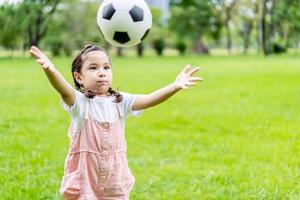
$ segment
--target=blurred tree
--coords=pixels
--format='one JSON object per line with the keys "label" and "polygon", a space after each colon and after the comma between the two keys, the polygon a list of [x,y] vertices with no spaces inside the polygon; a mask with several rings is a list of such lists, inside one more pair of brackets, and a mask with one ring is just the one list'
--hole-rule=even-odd
{"label": "blurred tree", "polygon": [[26,35],[25,39],[27,47],[34,45],[38,46],[40,41],[46,34],[48,30],[49,25],[51,22],[51,17],[55,12],[59,3],[63,0],[24,0],[16,5],[18,19],[16,19]]}
{"label": "blurred tree", "polygon": [[[151,33],[151,35],[148,34],[147,38],[149,37],[151,41],[154,38],[150,36],[153,35],[155,38],[157,35],[159,31],[160,33],[160,29],[162,29],[161,16],[161,10],[155,7],[150,7],[150,8],[152,15],[152,26],[150,31]],[[143,56],[144,50],[144,44],[149,40],[147,39],[138,45],[136,47],[137,54],[139,57]]]}
{"label": "blurred tree", "polygon": [[212,4],[215,6],[216,10],[218,13],[219,17],[221,20],[225,28],[226,38],[226,47],[228,51],[229,55],[231,52],[233,44],[232,39],[232,30],[231,30],[234,24],[234,22],[233,15],[236,14],[239,3],[238,4],[236,0],[212,0]]}
{"label": "blurred tree", "polygon": [[269,23],[267,22],[267,18],[268,14],[270,16],[274,8],[274,3],[273,5],[274,0],[263,0],[262,3],[262,11],[261,22],[262,40],[262,46],[263,52],[266,56],[267,55],[270,53],[269,44],[269,40],[268,36],[270,32],[268,28]]}
{"label": "blurred tree", "polygon": [[260,0],[251,0],[250,3],[252,4],[254,16],[254,21],[256,41],[257,52],[258,54],[261,50],[262,43],[261,30],[261,25],[260,21],[261,17],[261,7]]}
{"label": "blurred tree", "polygon": [[251,1],[246,0],[242,0],[237,6],[238,6],[238,14],[240,22],[239,21],[240,27],[240,31],[239,31],[243,41],[244,53],[245,54],[247,54],[248,49],[250,45],[251,35],[251,33],[254,27],[255,21],[255,10],[256,8],[253,0]]}
{"label": "blurred tree", "polygon": [[144,47],[143,43],[141,43],[136,46],[137,54],[140,58],[141,57],[143,56],[144,48]]}
{"label": "blurred tree", "polygon": [[184,54],[186,50],[186,45],[185,41],[181,40],[177,40],[179,41],[176,41],[175,46],[175,48],[179,51],[180,55],[184,55]]}
{"label": "blurred tree", "polygon": [[21,35],[21,29],[19,25],[19,21],[15,20],[17,13],[13,5],[7,4],[5,4],[0,7],[0,42],[4,48],[10,49],[12,51],[16,48],[21,40],[20,33]]}
{"label": "blurred tree", "polygon": [[276,8],[273,16],[272,17],[272,21],[274,25],[275,32],[272,39],[276,40],[277,38],[281,38],[283,46],[288,47],[292,45],[294,43],[298,41],[300,29],[300,1],[298,0],[278,0],[276,4]]}
{"label": "blurred tree", "polygon": [[155,7],[151,7],[152,16],[153,18],[153,22],[150,34],[146,38],[144,43],[150,42],[157,55],[161,56],[162,55],[164,50],[167,45],[167,43],[171,43],[172,34],[169,30],[167,24],[163,23],[162,19],[161,15],[162,16],[161,10]]}
{"label": "blurred tree", "polygon": [[[163,38],[164,36],[164,30],[167,28],[163,25],[162,20],[161,14],[162,14],[160,9],[156,7],[150,7],[150,8],[152,15],[152,26],[150,31],[144,41],[138,45],[136,46],[136,50],[137,54],[139,57],[143,56],[143,55],[145,48],[144,49],[145,44],[149,44],[150,41],[153,44],[154,39]],[[154,45],[152,45],[152,46],[155,50]]]}
{"label": "blurred tree", "polygon": [[158,39],[154,39],[153,42],[153,46],[158,56],[162,56],[163,52],[165,48],[165,42],[163,38],[156,38]]}
{"label": "blurred tree", "polygon": [[116,47],[117,53],[118,58],[119,57],[123,57],[124,56],[123,51],[123,47]]}
{"label": "blurred tree", "polygon": [[[49,29],[48,33],[45,38],[44,44],[50,47],[54,55],[58,55],[64,52],[68,57],[72,53],[74,49],[81,49],[85,44],[90,43],[100,43],[104,40],[101,39],[101,35],[98,27],[96,23],[97,9],[98,11],[99,3],[96,1],[88,1],[84,2],[80,0],[74,0],[67,3],[69,4],[65,4],[60,8],[56,12],[53,17],[53,22],[49,25]],[[101,44],[104,48],[108,48],[108,46],[104,44]],[[76,13],[76,15],[73,14]]]}
{"label": "blurred tree", "polygon": [[231,34],[230,25],[232,18],[232,12],[236,4],[236,1],[234,0],[224,0],[225,10],[226,15],[225,22],[226,31],[227,45],[228,52],[231,53],[232,43],[232,38]]}
{"label": "blurred tree", "polygon": [[177,32],[178,36],[183,39],[187,37],[193,40],[193,48],[196,53],[209,53],[208,48],[204,45],[203,41],[203,37],[205,34],[212,35],[216,30],[215,28],[211,28],[217,26],[215,22],[217,21],[213,13],[213,6],[209,0],[171,0],[170,3],[171,9],[170,28]]}
{"label": "blurred tree", "polygon": [[281,53],[283,48],[286,48],[294,41],[298,42],[300,27],[300,11],[299,13],[300,4],[299,0],[263,0],[262,5],[263,9],[262,10],[261,22],[262,30],[262,43],[263,51],[265,55],[272,53],[278,49],[279,49]]}

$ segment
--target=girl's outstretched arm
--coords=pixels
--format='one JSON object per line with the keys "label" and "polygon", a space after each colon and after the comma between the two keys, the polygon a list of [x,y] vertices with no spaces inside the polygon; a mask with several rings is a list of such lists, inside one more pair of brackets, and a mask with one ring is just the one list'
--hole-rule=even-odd
{"label": "girl's outstretched arm", "polygon": [[34,46],[32,46],[29,51],[31,55],[35,58],[36,58],[36,62],[41,65],[49,80],[52,85],[62,97],[64,101],[67,105],[71,106],[74,104],[75,98],[75,93],[73,88],[72,87],[64,78],[55,67],[49,59],[41,50]]}
{"label": "girl's outstretched arm", "polygon": [[138,97],[137,98],[133,104],[132,110],[140,110],[155,106],[163,102],[172,96],[179,91],[183,89],[186,90],[191,86],[195,86],[198,81],[202,81],[204,79],[201,77],[193,77],[193,73],[194,75],[200,68],[198,67],[194,68],[190,65],[187,65],[180,74],[179,74],[174,82],[166,86],[147,95],[142,95]]}

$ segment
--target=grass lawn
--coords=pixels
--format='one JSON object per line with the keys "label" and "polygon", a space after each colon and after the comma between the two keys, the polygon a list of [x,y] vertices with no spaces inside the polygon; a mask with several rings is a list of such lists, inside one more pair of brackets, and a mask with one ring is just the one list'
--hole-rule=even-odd
{"label": "grass lawn", "polygon": [[[171,200],[198,199],[300,199],[300,57],[288,55],[274,57],[250,56],[177,57],[113,58],[114,88],[131,93],[148,93],[172,82],[186,63],[203,66],[199,74],[204,77],[205,81],[189,91],[182,91],[163,104],[145,111],[140,118],[128,118],[126,128],[129,164],[136,179],[136,184],[131,196],[133,200],[147,200],[166,199]],[[63,166],[69,143],[67,133],[70,120],[68,114],[61,109],[59,96],[50,85],[42,71],[32,58],[0,59],[0,199],[18,199],[22,200],[45,199],[60,199],[58,191],[63,173]],[[70,70],[71,58],[56,58],[54,63],[68,80],[72,82]]]}

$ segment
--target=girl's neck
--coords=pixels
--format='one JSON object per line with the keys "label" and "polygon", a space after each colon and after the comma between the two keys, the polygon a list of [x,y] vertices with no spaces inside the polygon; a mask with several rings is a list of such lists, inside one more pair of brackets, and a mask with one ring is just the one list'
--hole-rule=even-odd
{"label": "girl's neck", "polygon": [[107,95],[96,95],[97,97],[106,98],[109,96]]}
{"label": "girl's neck", "polygon": [[99,94],[95,93],[94,93],[90,91],[86,91],[84,92],[85,96],[86,96],[90,98],[92,98],[96,96],[96,97],[105,98],[109,97],[110,96],[108,92],[106,93],[97,93]]}
{"label": "girl's neck", "polygon": [[98,94],[95,96],[100,97],[109,97],[109,94],[107,93],[101,93],[103,94]]}

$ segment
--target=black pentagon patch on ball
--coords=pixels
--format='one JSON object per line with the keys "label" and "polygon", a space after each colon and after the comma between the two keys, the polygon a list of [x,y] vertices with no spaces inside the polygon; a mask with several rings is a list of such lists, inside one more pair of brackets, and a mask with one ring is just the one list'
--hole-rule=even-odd
{"label": "black pentagon patch on ball", "polygon": [[150,30],[149,28],[147,31],[146,29],[146,31],[141,39],[142,42],[146,37],[148,34]]}
{"label": "black pentagon patch on ball", "polygon": [[118,42],[122,44],[124,44],[130,41],[130,39],[127,32],[115,32],[113,39]]}
{"label": "black pentagon patch on ball", "polygon": [[135,23],[136,22],[143,21],[144,16],[144,12],[143,9],[139,8],[141,7],[134,6],[129,12],[131,17]]}
{"label": "black pentagon patch on ball", "polygon": [[113,15],[116,11],[113,6],[112,4],[110,4],[106,5],[103,9],[103,16],[102,14],[103,19],[109,20],[111,19]]}

